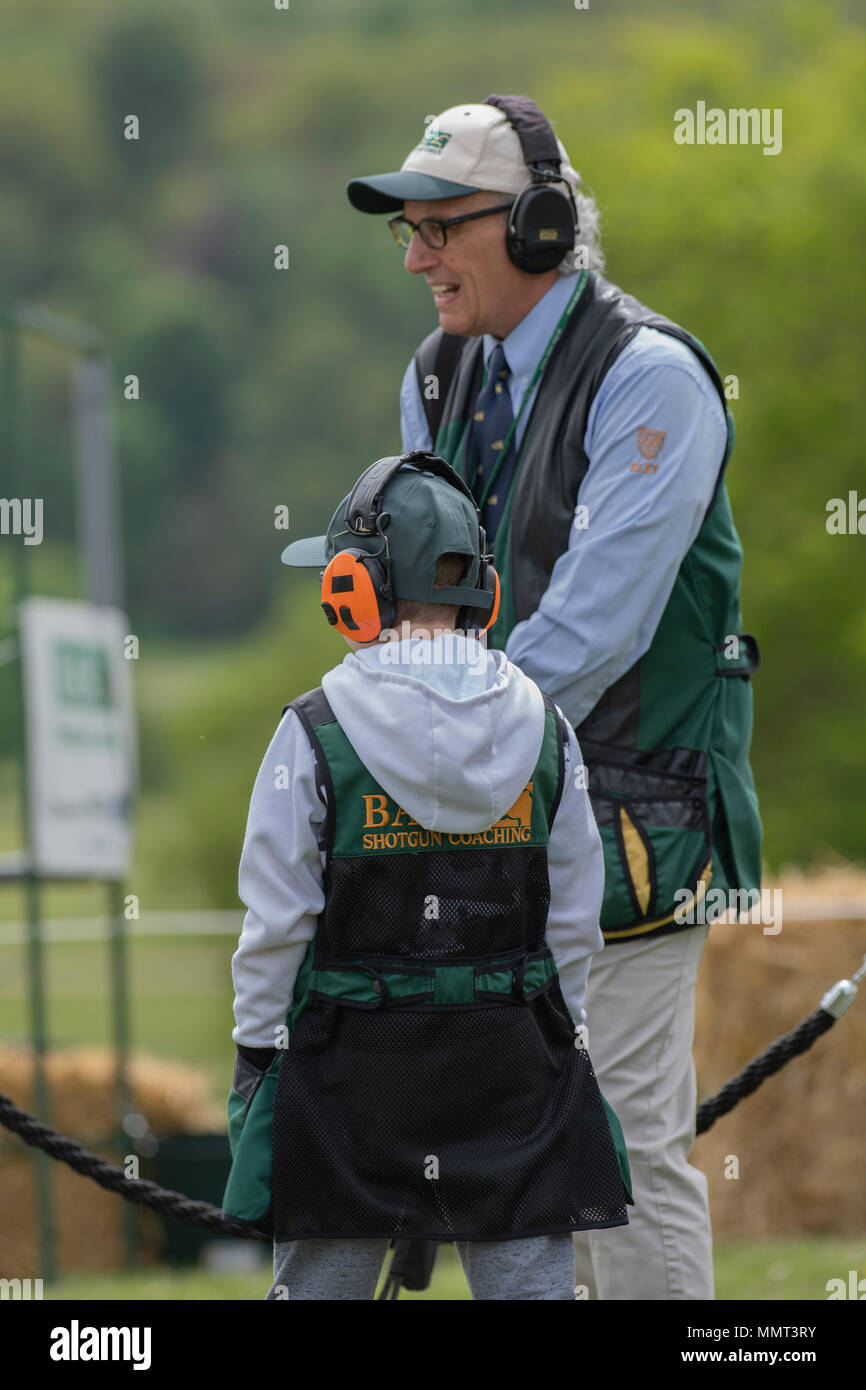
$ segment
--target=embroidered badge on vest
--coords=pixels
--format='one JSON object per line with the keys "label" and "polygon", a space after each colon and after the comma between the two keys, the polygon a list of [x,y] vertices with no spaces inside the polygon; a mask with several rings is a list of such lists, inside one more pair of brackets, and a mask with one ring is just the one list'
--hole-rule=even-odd
{"label": "embroidered badge on vest", "polygon": [[532,837],[532,802],[534,782],[530,780],[507,813],[485,831],[473,833],[440,832],[424,829],[402,808],[383,793],[363,794],[363,849],[374,851],[414,848],[438,848],[461,845],[511,845],[529,843]]}

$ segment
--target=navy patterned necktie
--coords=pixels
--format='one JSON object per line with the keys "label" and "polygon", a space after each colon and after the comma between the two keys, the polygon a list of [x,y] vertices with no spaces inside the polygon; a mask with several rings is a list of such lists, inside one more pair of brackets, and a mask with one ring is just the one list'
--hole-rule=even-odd
{"label": "navy patterned necktie", "polygon": [[[486,381],[477,398],[467,442],[468,481],[477,502],[481,497],[488,479],[499,462],[504,442],[514,419],[508,381],[510,371],[502,344],[497,343],[490,357]],[[482,509],[482,519],[488,540],[493,543],[514,469],[515,448],[513,439]]]}

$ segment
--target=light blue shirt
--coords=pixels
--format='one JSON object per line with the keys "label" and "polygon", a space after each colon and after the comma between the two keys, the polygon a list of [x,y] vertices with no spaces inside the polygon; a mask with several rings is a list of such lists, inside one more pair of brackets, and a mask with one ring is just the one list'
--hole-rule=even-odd
{"label": "light blue shirt", "polygon": [[[572,724],[578,726],[602,696],[648,649],[669,598],[679,566],[696,537],[713,494],[728,435],[723,409],[711,380],[691,350],[670,335],[642,326],[606,375],[589,411],[583,448],[591,464],[580,488],[577,517],[536,611],[515,626],[506,644],[506,654],[558,702]],[[536,367],[575,286],[575,277],[562,276],[502,342],[511,372],[509,384],[515,416]],[[400,390],[403,450],[432,448],[414,367],[410,361]],[[639,428],[665,432],[660,450],[650,462],[638,448]],[[524,409],[515,433],[519,448],[538,391],[537,385]],[[497,340],[484,334],[485,366]]]}

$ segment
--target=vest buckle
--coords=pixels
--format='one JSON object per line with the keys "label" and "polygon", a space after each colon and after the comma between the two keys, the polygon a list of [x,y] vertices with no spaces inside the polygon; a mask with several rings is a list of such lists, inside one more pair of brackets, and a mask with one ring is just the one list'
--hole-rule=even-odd
{"label": "vest buckle", "polygon": [[520,999],[524,999],[524,979],[528,958],[525,953],[512,968],[512,992]]}
{"label": "vest buckle", "polygon": [[757,641],[753,635],[748,633],[730,634],[714,647],[717,656],[716,675],[723,677],[737,677],[748,678],[760,667],[760,652]]}

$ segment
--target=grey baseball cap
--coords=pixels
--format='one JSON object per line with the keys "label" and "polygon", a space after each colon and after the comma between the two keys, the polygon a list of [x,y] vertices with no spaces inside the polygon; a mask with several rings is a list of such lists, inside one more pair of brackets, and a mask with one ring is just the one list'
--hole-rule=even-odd
{"label": "grey baseball cap", "polygon": [[[480,564],[478,512],[471,500],[444,478],[405,464],[389,479],[382,494],[381,511],[390,518],[383,529],[392,568],[392,584],[396,598],[488,608],[492,605],[491,592],[477,588]],[[324,535],[297,540],[286,547],[281,556],[284,565],[324,569],[336,553],[352,545],[375,554],[384,549],[383,535],[371,532],[361,533],[349,529],[345,515],[351,492],[341,500]],[[438,558],[448,552],[467,556],[467,569],[459,586],[437,588],[435,582]]]}

